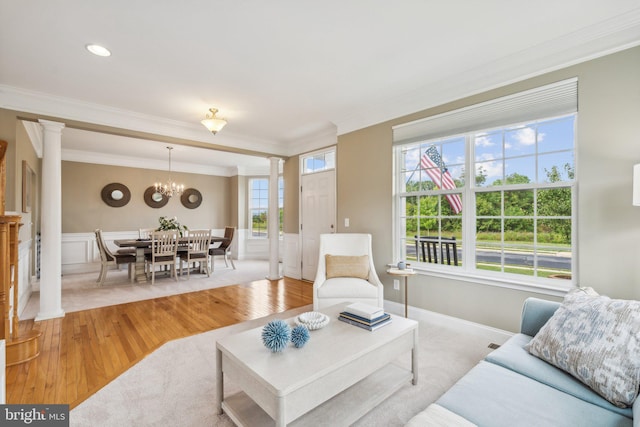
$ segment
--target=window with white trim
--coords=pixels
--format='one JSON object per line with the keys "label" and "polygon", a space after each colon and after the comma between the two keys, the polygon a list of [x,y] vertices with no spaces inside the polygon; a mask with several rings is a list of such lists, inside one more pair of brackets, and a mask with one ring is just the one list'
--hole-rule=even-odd
{"label": "window with white trim", "polygon": [[302,174],[314,173],[332,169],[336,168],[335,167],[335,149],[332,148],[331,150],[322,152],[318,152],[307,155],[302,157],[302,161],[303,169]]}
{"label": "window with white trim", "polygon": [[575,128],[577,117],[577,80],[573,79],[404,125],[394,127],[395,197],[395,252],[397,259],[405,259],[417,268],[455,274],[482,276],[491,279],[562,288],[571,284],[576,249],[575,244]]}
{"label": "window with white trim", "polygon": [[[253,238],[268,238],[268,219],[269,197],[269,178],[251,178],[249,181],[249,204],[250,236]],[[283,235],[283,220],[284,182],[283,178],[279,176],[278,180],[279,236],[281,239]]]}

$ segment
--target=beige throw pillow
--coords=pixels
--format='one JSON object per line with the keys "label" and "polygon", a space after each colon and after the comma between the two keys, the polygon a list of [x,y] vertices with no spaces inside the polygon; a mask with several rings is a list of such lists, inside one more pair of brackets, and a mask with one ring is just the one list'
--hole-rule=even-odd
{"label": "beige throw pillow", "polygon": [[578,289],[566,295],[562,304],[525,348],[532,354],[571,374],[610,402],[619,407],[627,407],[632,405],[637,396],[640,385],[640,310],[640,301],[611,299],[605,296],[598,296],[588,290]]}
{"label": "beige throw pillow", "polygon": [[369,275],[369,260],[368,255],[356,256],[340,256],[327,254],[325,255],[326,275],[327,279],[338,277],[353,277],[367,280]]}

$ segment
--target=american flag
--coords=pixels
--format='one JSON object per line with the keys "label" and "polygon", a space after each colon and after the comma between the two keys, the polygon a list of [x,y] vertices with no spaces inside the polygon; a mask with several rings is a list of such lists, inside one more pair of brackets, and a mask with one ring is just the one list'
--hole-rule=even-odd
{"label": "american flag", "polygon": [[[441,189],[457,189],[456,185],[451,175],[445,166],[439,153],[436,146],[430,146],[421,158],[421,166],[429,176],[436,186]],[[456,215],[462,211],[462,202],[459,194],[447,194],[445,196],[451,208]]]}

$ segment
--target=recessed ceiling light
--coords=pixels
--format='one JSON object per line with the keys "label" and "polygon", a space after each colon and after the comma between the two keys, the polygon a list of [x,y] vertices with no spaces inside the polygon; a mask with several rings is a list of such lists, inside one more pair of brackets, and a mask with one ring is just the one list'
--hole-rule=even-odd
{"label": "recessed ceiling light", "polygon": [[111,52],[106,48],[102,46],[95,44],[88,44],[87,46],[86,44],[86,49],[90,52],[98,56],[107,57],[111,55]]}

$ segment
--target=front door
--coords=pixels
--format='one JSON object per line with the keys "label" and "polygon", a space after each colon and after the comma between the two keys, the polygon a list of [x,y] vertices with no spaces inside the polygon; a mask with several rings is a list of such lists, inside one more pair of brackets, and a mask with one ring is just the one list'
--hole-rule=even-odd
{"label": "front door", "polygon": [[336,206],[335,169],[303,175],[301,180],[302,187],[301,192],[301,224],[302,248],[301,252],[302,268],[302,279],[313,281],[316,274],[319,250],[319,238],[320,234],[336,232]]}

